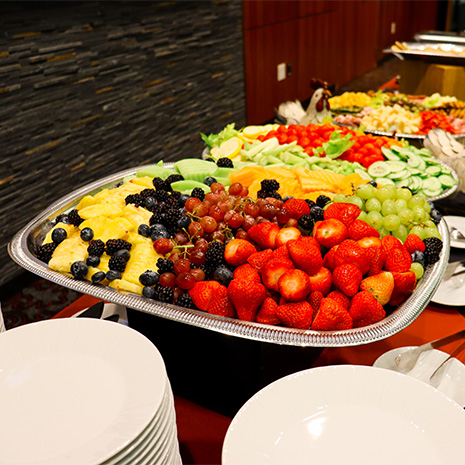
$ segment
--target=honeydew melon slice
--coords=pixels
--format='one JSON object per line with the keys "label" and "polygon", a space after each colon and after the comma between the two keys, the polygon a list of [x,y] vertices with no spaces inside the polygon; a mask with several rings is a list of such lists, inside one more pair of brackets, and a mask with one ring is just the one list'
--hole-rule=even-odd
{"label": "honeydew melon slice", "polygon": [[175,169],[183,176],[185,180],[191,180],[196,181],[203,184],[203,181],[206,177],[213,176],[216,171],[217,171],[218,167],[215,163],[199,159],[189,158],[191,159],[184,159],[179,161],[174,164]]}
{"label": "honeydew melon slice", "polygon": [[173,190],[183,192],[181,193],[186,193],[190,194],[194,188],[199,188],[203,189],[205,193],[211,192],[210,191],[210,187],[205,184],[204,183],[189,179],[178,181],[171,183],[171,188],[172,186]]}
{"label": "honeydew melon slice", "polygon": [[136,176],[139,177],[149,177],[153,178],[158,177],[162,178],[164,180],[174,173],[174,171],[163,166],[163,162],[162,161],[155,165],[149,166],[141,169],[137,171]]}

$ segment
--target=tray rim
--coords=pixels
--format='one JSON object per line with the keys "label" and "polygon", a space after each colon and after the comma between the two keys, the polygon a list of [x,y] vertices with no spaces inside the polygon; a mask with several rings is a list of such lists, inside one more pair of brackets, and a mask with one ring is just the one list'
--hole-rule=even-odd
{"label": "tray rim", "polygon": [[[438,228],[442,238],[443,246],[439,261],[427,270],[414,293],[392,313],[380,322],[361,328],[339,331],[324,331],[304,330],[268,325],[213,315],[200,311],[188,309],[174,305],[157,302],[138,295],[121,293],[109,287],[75,279],[71,276],[54,271],[34,256],[29,247],[38,236],[40,227],[51,226],[51,219],[63,212],[74,207],[80,197],[110,186],[114,186],[125,177],[134,175],[139,169],[155,165],[151,164],[124,170],[86,185],[57,200],[23,227],[8,244],[8,251],[12,259],[23,268],[41,277],[81,293],[90,295],[105,301],[121,305],[156,316],[229,335],[257,341],[285,345],[307,347],[338,347],[362,345],[387,338],[407,327],[419,316],[431,299],[439,285],[447,265],[450,251],[450,240],[447,226],[444,220],[439,223]],[[166,168],[172,167],[173,163],[165,163]]]}

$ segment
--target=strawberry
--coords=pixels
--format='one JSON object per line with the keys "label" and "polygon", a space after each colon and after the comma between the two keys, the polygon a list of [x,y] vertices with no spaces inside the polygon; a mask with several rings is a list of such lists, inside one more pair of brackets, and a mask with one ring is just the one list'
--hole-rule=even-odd
{"label": "strawberry", "polygon": [[228,295],[235,309],[239,319],[247,321],[255,321],[258,310],[265,299],[266,295],[265,287],[261,284],[249,281],[233,279],[230,283],[228,289]]}
{"label": "strawberry", "polygon": [[280,319],[278,318],[277,313],[278,305],[276,301],[270,297],[266,297],[264,301],[259,310],[257,315],[256,320],[259,323],[272,325],[276,325],[280,323]]}
{"label": "strawberry", "polygon": [[260,272],[263,267],[267,261],[268,262],[272,257],[273,251],[270,249],[265,249],[265,250],[251,254],[248,258],[247,261],[251,266],[259,272]]}
{"label": "strawberry", "polygon": [[302,216],[310,213],[310,208],[306,201],[302,199],[297,199],[291,198],[293,199],[289,199],[284,203],[283,208],[288,211],[291,217],[297,220]]}
{"label": "strawberry", "polygon": [[383,307],[375,297],[369,291],[360,291],[352,298],[349,310],[349,314],[352,318],[354,328],[366,326],[377,322],[383,319],[387,315]]}
{"label": "strawberry", "polygon": [[381,247],[371,247],[366,249],[365,248],[370,263],[370,267],[368,271],[368,275],[371,276],[375,275],[381,272],[383,269],[387,255],[385,250]]}
{"label": "strawberry", "polygon": [[392,273],[384,271],[376,275],[370,276],[362,280],[360,284],[360,290],[367,291],[373,294],[374,297],[379,301],[382,306],[388,303],[390,299],[394,289],[394,279]]}
{"label": "strawberry", "polygon": [[307,297],[311,289],[311,284],[308,275],[304,271],[297,269],[291,269],[282,274],[278,281],[278,289],[282,297],[291,302],[295,302],[303,300]]}
{"label": "strawberry", "polygon": [[262,281],[266,288],[278,291],[278,280],[286,271],[294,269],[295,267],[292,261],[288,259],[274,259],[267,262],[262,269],[260,273]]}
{"label": "strawberry", "polygon": [[270,222],[262,222],[264,223],[259,223],[251,227],[247,232],[249,237],[264,250],[268,248],[273,249],[275,248],[276,237],[280,230],[279,226],[277,224]]}
{"label": "strawberry", "polygon": [[330,292],[327,296],[327,298],[332,299],[339,303],[345,310],[349,309],[351,299],[345,295],[345,294],[338,290],[335,290]]}
{"label": "strawberry", "polygon": [[351,223],[355,221],[361,212],[361,208],[356,205],[348,203],[338,203],[331,203],[324,211],[324,218],[325,220],[333,218],[339,220],[343,223],[348,227]]}
{"label": "strawberry", "polygon": [[358,292],[360,284],[362,280],[363,276],[359,268],[355,265],[351,263],[345,263],[336,267],[333,272],[333,282],[334,286],[342,292],[349,297],[353,296]]}
{"label": "strawberry", "polygon": [[367,236],[357,240],[357,242],[361,247],[365,249],[375,247],[381,247],[381,241],[379,237],[371,236]]}
{"label": "strawberry", "polygon": [[224,256],[227,263],[233,266],[239,266],[246,263],[249,256],[258,251],[256,249],[249,241],[242,239],[234,239],[227,243],[225,249]]}
{"label": "strawberry", "polygon": [[365,251],[355,240],[348,239],[339,244],[336,252],[334,256],[334,267],[340,266],[342,264],[347,263],[351,263],[359,267],[363,275],[369,271],[370,263]]}
{"label": "strawberry", "polygon": [[389,253],[387,254],[384,267],[387,271],[396,272],[405,272],[409,270],[412,263],[412,259],[410,254],[405,247],[401,243],[401,246],[391,249]]}
{"label": "strawberry", "polygon": [[319,291],[312,291],[309,295],[307,299],[307,300],[310,304],[314,310],[314,312],[313,316],[316,316],[316,314],[320,306],[321,302],[324,297],[324,295]]}
{"label": "strawberry", "polygon": [[347,310],[346,310],[336,301],[325,297],[321,302],[319,309],[313,321],[311,328],[313,330],[327,331],[351,329],[353,325],[352,319]]}
{"label": "strawberry", "polygon": [[304,300],[299,302],[282,304],[278,306],[277,311],[277,315],[282,323],[286,326],[294,328],[303,329],[309,329],[311,325],[314,311],[310,304]]}
{"label": "strawberry", "polygon": [[349,238],[357,241],[365,237],[375,237],[379,238],[380,234],[377,230],[364,221],[357,219],[351,223],[348,228],[348,232]]}
{"label": "strawberry", "polygon": [[394,281],[394,289],[389,302],[390,305],[395,306],[399,305],[405,299],[412,294],[416,287],[416,277],[414,271],[409,271],[405,272],[392,272],[393,277]]}
{"label": "strawberry", "polygon": [[395,237],[390,235],[386,235],[381,238],[381,245],[388,255],[392,249],[402,246],[402,242],[398,239]]}
{"label": "strawberry", "polygon": [[207,311],[208,306],[211,298],[214,293],[223,286],[219,282],[215,281],[200,281],[195,283],[194,287],[187,291],[196,307],[203,311]]}
{"label": "strawberry", "polygon": [[404,243],[404,245],[407,250],[410,254],[414,253],[415,251],[419,251],[424,252],[425,250],[425,246],[424,242],[420,239],[420,237],[415,234],[409,234],[406,239]]}
{"label": "strawberry", "polygon": [[329,269],[322,266],[316,274],[309,276],[312,291],[319,291],[325,296],[331,291],[332,283],[332,275]]}
{"label": "strawberry", "polygon": [[315,246],[321,251],[321,246],[320,244],[314,237],[310,236],[302,236],[301,239],[302,242],[314,245]]}
{"label": "strawberry", "polygon": [[334,258],[338,245],[334,246],[324,255],[323,266],[327,268],[331,271],[333,271],[335,267],[334,262]]}
{"label": "strawberry", "polygon": [[295,227],[285,227],[287,228],[282,228],[277,235],[275,245],[277,248],[282,246],[286,244],[289,240],[295,240],[300,239],[301,235],[301,233],[299,229]]}
{"label": "strawberry", "polygon": [[346,226],[340,221],[336,219],[332,218],[322,221],[317,221],[314,226],[313,231],[313,236],[318,242],[318,243],[327,248],[331,248],[335,245],[339,244],[344,240],[348,238],[348,230]]}
{"label": "strawberry", "polygon": [[213,292],[207,308],[207,312],[211,314],[227,317],[231,317],[235,316],[235,312],[232,304],[228,296],[228,288],[222,285],[218,289]]}
{"label": "strawberry", "polygon": [[304,271],[309,275],[313,275],[320,269],[323,264],[323,261],[320,250],[315,246],[312,243],[300,240],[293,241],[289,241],[286,245],[288,249],[291,259],[298,268]]}
{"label": "strawberry", "polygon": [[290,259],[290,256],[287,248],[286,245],[282,245],[284,246],[281,246],[272,251],[271,258],[272,259],[279,258],[279,259],[283,258]]}
{"label": "strawberry", "polygon": [[248,263],[247,263],[240,266],[234,270],[233,275],[233,279],[245,279],[247,280],[256,282],[261,283],[261,279],[259,274],[257,270],[254,268]]}

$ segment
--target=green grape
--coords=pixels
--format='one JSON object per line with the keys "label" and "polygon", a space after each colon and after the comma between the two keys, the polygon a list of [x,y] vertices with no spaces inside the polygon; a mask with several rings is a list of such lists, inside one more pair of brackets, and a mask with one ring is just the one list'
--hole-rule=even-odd
{"label": "green grape", "polygon": [[394,212],[398,214],[402,211],[406,209],[407,209],[407,201],[403,199],[398,199],[395,201],[395,205],[396,211]]}
{"label": "green grape", "polygon": [[429,202],[427,201],[425,202],[423,207],[425,211],[429,214],[430,214],[431,210],[431,206]]}
{"label": "green grape", "polygon": [[424,240],[426,237],[425,232],[423,227],[419,226],[415,226],[411,228],[409,232],[411,234],[416,234],[422,240]]}
{"label": "green grape", "polygon": [[421,206],[414,206],[412,209],[412,210],[414,221],[419,222],[427,221],[429,217],[429,216]]}
{"label": "green grape", "polygon": [[417,262],[413,262],[411,265],[410,270],[414,272],[417,280],[421,279],[424,273],[424,269],[422,265],[421,264]]}
{"label": "green grape", "polygon": [[429,221],[424,222],[424,227],[426,227],[437,228],[436,224],[431,220],[427,220]]}
{"label": "green grape", "polygon": [[361,199],[366,200],[367,200],[374,197],[375,196],[375,192],[376,190],[374,186],[370,184],[362,184],[357,187],[356,191],[356,195],[358,195]]}
{"label": "green grape", "polygon": [[371,198],[366,201],[365,206],[366,211],[369,212],[373,211],[380,212],[382,206],[380,201],[376,198]]}
{"label": "green grape", "polygon": [[367,222],[367,214],[366,212],[362,210],[358,217],[356,218],[359,220],[361,220]]}
{"label": "green grape", "polygon": [[360,209],[364,210],[365,202],[359,197],[355,195],[351,195],[353,196],[350,196],[347,202],[358,206],[360,207]]}
{"label": "green grape", "polygon": [[388,199],[383,202],[382,205],[381,213],[385,216],[396,213],[396,202],[393,201],[395,200]]}
{"label": "green grape", "polygon": [[343,194],[339,193],[341,194],[336,194],[333,199],[334,202],[339,203],[346,203],[347,201],[347,197]]}
{"label": "green grape", "polygon": [[401,199],[406,201],[407,203],[412,197],[412,192],[407,188],[397,188],[397,190],[396,195],[397,199]]}
{"label": "green grape", "polygon": [[381,239],[382,237],[390,235],[390,232],[383,227],[378,230],[378,231],[380,234]]}
{"label": "green grape", "polygon": [[439,233],[437,229],[435,228],[425,227],[424,230],[425,234],[425,238],[430,237],[436,237],[440,239],[441,238]]}
{"label": "green grape", "polygon": [[400,219],[397,215],[393,214],[389,214],[383,218],[383,226],[386,230],[390,231],[394,231],[398,229],[401,224]]}
{"label": "green grape", "polygon": [[401,224],[402,224],[406,225],[413,221],[413,214],[411,210],[409,209],[405,209],[400,212],[398,212],[399,220],[400,218]]}
{"label": "green grape", "polygon": [[412,211],[415,206],[423,207],[425,203],[425,200],[423,196],[416,194],[417,195],[413,195],[411,199],[408,202],[408,208],[412,209]]}
{"label": "green grape", "polygon": [[393,199],[395,194],[393,194],[391,189],[390,189],[388,185],[382,187],[377,190],[375,196],[380,202],[384,202],[384,201],[389,199]]}
{"label": "green grape", "polygon": [[390,198],[392,199],[396,199],[397,192],[397,188],[392,184],[386,184],[388,185],[384,185],[383,187],[386,191],[390,193]]}
{"label": "green grape", "polygon": [[400,224],[399,228],[396,230],[392,231],[392,235],[397,238],[402,242],[404,243],[408,235],[408,231],[405,225]]}
{"label": "green grape", "polygon": [[378,230],[383,227],[383,218],[381,214],[377,211],[369,211],[367,215],[367,221],[369,225]]}

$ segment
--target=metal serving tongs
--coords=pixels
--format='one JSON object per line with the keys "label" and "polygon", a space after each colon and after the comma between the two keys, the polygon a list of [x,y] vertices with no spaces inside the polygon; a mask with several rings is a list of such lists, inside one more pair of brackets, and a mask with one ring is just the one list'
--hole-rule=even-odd
{"label": "metal serving tongs", "polygon": [[465,342],[464,342],[456,348],[452,353],[452,354],[445,359],[433,373],[430,377],[429,381],[431,385],[437,388],[439,385],[441,381],[442,377],[446,364],[449,360],[453,358],[465,349]]}
{"label": "metal serving tongs", "polygon": [[[396,357],[395,361],[399,372],[406,373],[413,369],[418,360],[418,359],[423,352],[434,349],[441,346],[448,344],[465,337],[465,329],[458,332],[440,339],[427,343],[423,345],[407,351],[400,354]],[[461,346],[457,350],[463,347]]]}

